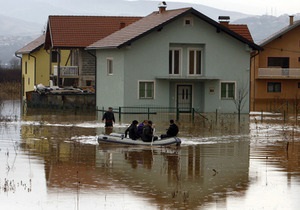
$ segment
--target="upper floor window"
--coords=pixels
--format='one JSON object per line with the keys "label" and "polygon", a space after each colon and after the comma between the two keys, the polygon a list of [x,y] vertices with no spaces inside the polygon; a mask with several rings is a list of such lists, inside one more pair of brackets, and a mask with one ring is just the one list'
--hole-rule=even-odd
{"label": "upper floor window", "polygon": [[57,63],[58,61],[58,52],[56,51],[52,51],[51,54],[51,60],[53,63]]}
{"label": "upper floor window", "polygon": [[25,73],[26,75],[28,70],[27,67],[28,69],[28,64],[26,60],[25,65]]}
{"label": "upper floor window", "polygon": [[200,49],[189,49],[189,54],[188,65],[188,71],[189,75],[201,75],[202,73],[202,54]]}
{"label": "upper floor window", "polygon": [[289,57],[268,57],[268,67],[276,67],[285,68],[289,68]]}
{"label": "upper floor window", "polygon": [[169,74],[175,74],[175,75],[180,73],[181,69],[181,49],[177,49],[179,48],[175,49],[170,49],[169,52]]}
{"label": "upper floor window", "polygon": [[221,82],[221,99],[235,99],[235,82]]}
{"label": "upper floor window", "polygon": [[139,81],[139,89],[138,87],[139,93],[139,99],[154,99],[154,81]]}
{"label": "upper floor window", "polygon": [[111,58],[107,58],[107,75],[112,75],[113,73],[113,59]]}
{"label": "upper floor window", "polygon": [[267,92],[281,92],[281,83],[279,82],[268,82],[267,85]]}

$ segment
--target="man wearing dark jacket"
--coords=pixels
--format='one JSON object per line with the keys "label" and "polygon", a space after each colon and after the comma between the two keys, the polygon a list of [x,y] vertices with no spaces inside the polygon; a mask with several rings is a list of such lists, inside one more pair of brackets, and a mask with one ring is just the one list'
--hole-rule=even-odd
{"label": "man wearing dark jacket", "polygon": [[133,140],[137,140],[139,138],[137,126],[138,122],[137,120],[133,120],[131,125],[125,130],[125,139],[127,136],[129,132],[129,138],[131,138]]}
{"label": "man wearing dark jacket", "polygon": [[171,137],[173,137],[177,135],[179,131],[178,126],[173,122],[175,121],[171,119],[170,121],[170,125],[168,129],[167,130],[166,134],[162,134],[161,137],[161,139]]}
{"label": "man wearing dark jacket", "polygon": [[109,106],[108,111],[105,112],[102,118],[102,121],[106,120],[105,121],[105,127],[113,127],[113,123],[115,123],[115,119],[112,107],[110,107]]}
{"label": "man wearing dark jacket", "polygon": [[153,134],[152,121],[149,120],[147,124],[144,126],[142,136],[142,140],[145,142],[149,142],[154,141],[158,139],[156,135],[155,137]]}

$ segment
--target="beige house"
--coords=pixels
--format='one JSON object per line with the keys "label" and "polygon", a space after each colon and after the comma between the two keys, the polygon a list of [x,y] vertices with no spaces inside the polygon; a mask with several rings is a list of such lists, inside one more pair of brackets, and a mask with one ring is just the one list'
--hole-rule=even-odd
{"label": "beige house", "polygon": [[[34,86],[40,84],[47,86],[51,85],[50,82],[50,76],[52,73],[49,67],[51,62],[53,66],[57,65],[57,59],[50,55],[50,53],[44,49],[45,34],[43,34],[22,48],[16,51],[16,55],[21,56],[22,62],[21,60],[22,76],[22,97],[25,101],[26,97],[26,92],[34,91]],[[68,63],[67,62],[67,58],[68,52],[65,50],[61,52],[61,61]],[[49,59],[52,57],[52,60]]]}
{"label": "beige house", "polygon": [[252,58],[251,77],[251,111],[259,111],[292,112],[300,109],[300,21],[294,21],[293,16],[290,16],[290,21],[289,25],[262,42],[260,45],[264,50],[259,53],[254,54]]}

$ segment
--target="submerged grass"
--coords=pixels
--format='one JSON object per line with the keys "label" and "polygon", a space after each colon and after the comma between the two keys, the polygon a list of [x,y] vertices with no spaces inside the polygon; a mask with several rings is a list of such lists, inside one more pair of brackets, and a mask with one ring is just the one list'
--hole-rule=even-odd
{"label": "submerged grass", "polygon": [[0,85],[0,103],[4,100],[13,100],[20,99],[21,83],[15,82],[1,82]]}

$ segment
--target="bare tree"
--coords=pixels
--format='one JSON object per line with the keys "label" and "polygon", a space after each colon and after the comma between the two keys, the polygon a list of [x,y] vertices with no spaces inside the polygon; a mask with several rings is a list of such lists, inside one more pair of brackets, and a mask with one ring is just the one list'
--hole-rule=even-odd
{"label": "bare tree", "polygon": [[249,92],[248,87],[246,84],[245,86],[239,87],[237,90],[237,95],[233,102],[234,102],[235,105],[238,112],[238,121],[240,124],[240,116],[241,112],[243,109],[245,105],[246,101],[247,100],[245,100]]}
{"label": "bare tree", "polygon": [[20,67],[20,60],[16,58],[12,58],[9,63],[10,63],[11,70],[12,69],[19,69]]}

